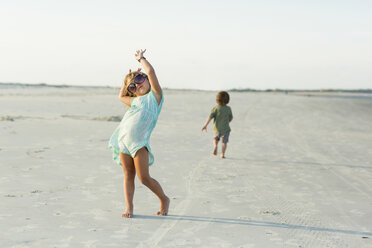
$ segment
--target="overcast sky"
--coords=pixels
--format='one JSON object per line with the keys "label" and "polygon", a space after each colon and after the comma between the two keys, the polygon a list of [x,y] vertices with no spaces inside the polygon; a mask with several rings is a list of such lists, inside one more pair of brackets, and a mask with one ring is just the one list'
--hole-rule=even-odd
{"label": "overcast sky", "polygon": [[296,1],[234,0],[140,1],[48,0],[1,0],[0,5],[0,82],[43,83],[54,84],[120,86],[129,68],[135,69],[140,65],[133,56],[136,49],[147,49],[146,57],[153,64],[162,87],[209,89],[251,88],[261,89],[276,88],[310,89],[319,88],[372,88],[372,0],[332,1],[328,0]]}

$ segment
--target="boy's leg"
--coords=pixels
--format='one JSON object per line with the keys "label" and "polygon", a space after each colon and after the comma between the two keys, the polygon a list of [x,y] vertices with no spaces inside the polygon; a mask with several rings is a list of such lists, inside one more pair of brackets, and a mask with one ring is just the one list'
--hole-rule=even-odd
{"label": "boy's leg", "polygon": [[123,166],[124,176],[124,180],[123,185],[126,204],[126,209],[124,213],[123,212],[122,217],[128,218],[132,218],[133,216],[133,200],[135,188],[135,184],[134,182],[136,173],[133,160],[132,157],[127,154],[121,153],[120,154],[120,159]]}
{"label": "boy's leg", "polygon": [[225,153],[227,148],[227,144],[229,140],[230,131],[227,132],[222,135],[222,152],[220,156],[221,158],[225,158]]}
{"label": "boy's leg", "polygon": [[221,158],[225,158],[225,152],[227,147],[227,143],[222,142],[222,152],[220,156]]}
{"label": "boy's leg", "polygon": [[159,215],[167,215],[170,201],[168,197],[165,195],[163,190],[159,183],[149,175],[149,158],[148,151],[146,147],[144,147],[137,151],[137,152],[133,160],[134,164],[138,177],[142,184],[146,186],[159,198],[160,202],[160,210],[156,213]]}
{"label": "boy's leg", "polygon": [[219,140],[215,138],[214,137],[213,145],[214,143],[213,154],[213,155],[217,155],[218,145]]}

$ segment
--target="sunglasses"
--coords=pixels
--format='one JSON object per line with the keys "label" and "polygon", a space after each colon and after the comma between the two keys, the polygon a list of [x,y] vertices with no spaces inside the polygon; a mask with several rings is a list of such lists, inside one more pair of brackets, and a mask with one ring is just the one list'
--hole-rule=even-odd
{"label": "sunglasses", "polygon": [[146,77],[145,75],[139,74],[134,78],[133,83],[130,83],[127,88],[128,91],[133,94],[136,92],[137,88],[136,84],[141,84],[145,81]]}

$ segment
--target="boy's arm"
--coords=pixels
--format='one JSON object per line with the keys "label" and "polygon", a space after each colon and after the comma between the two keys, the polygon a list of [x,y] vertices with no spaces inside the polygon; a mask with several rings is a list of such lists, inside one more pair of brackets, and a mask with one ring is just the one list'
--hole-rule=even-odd
{"label": "boy's arm", "polygon": [[204,125],[202,128],[202,132],[204,129],[207,133],[207,126],[211,120],[215,118],[216,114],[216,107],[214,107],[211,112]]}
{"label": "boy's arm", "polygon": [[157,99],[158,105],[161,101],[162,95],[161,87],[158,80],[154,69],[150,63],[144,58],[143,54],[145,53],[146,49],[144,50],[137,50],[135,56],[136,59],[140,62],[148,76],[151,87],[155,95],[156,101]]}
{"label": "boy's arm", "polygon": [[211,119],[209,116],[206,121],[201,130],[202,131],[206,130],[205,131],[207,132],[207,127],[209,123],[211,120]]}
{"label": "boy's arm", "polygon": [[128,96],[124,96],[125,86],[124,82],[123,84],[119,94],[119,100],[124,103],[128,106],[130,107],[131,105],[131,98],[133,97]]}

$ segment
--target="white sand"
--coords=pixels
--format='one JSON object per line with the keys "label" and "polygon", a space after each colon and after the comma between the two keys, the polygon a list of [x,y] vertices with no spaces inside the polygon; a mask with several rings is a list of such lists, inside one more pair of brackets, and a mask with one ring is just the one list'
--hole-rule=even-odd
{"label": "white sand", "polygon": [[231,135],[225,161],[212,155],[212,124],[207,133],[201,134],[200,129],[214,104],[215,92],[165,91],[165,103],[152,137],[151,144],[155,157],[155,164],[150,169],[152,176],[159,181],[172,201],[168,218],[155,216],[159,206],[157,198],[137,180],[135,196],[135,219],[123,219],[124,199],[122,187],[122,169],[113,162],[106,143],[119,122],[105,121],[111,118],[118,121],[124,113],[125,107],[117,99],[117,89],[55,88],[1,88],[0,93],[0,247],[339,247],[372,247],[372,99],[331,98],[259,93],[231,93],[231,105],[234,116]]}

